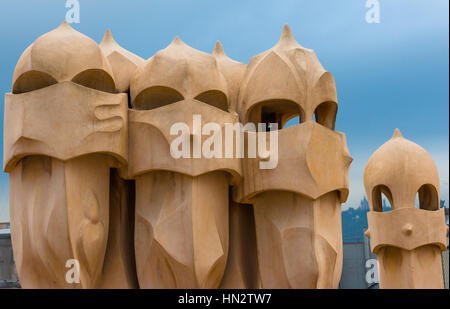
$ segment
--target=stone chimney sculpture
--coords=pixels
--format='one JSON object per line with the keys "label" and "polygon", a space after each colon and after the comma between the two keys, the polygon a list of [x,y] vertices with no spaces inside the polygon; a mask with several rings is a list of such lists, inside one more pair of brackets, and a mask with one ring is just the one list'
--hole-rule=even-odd
{"label": "stone chimney sculpture", "polygon": [[[129,180],[123,179],[127,177],[121,174],[122,169],[111,170],[110,185],[110,224],[108,244],[105,259],[103,274],[99,288],[138,288],[134,251],[134,201],[135,197],[134,182]],[[100,47],[110,64],[115,78],[117,90],[121,93],[129,94],[130,88],[130,81],[136,72],[139,66],[143,64],[145,60],[121,47],[114,39],[110,30],[106,30]]]}
{"label": "stone chimney sculpture", "polygon": [[[216,123],[214,130],[223,131],[223,124],[237,122],[237,116],[229,112],[230,93],[216,57],[189,47],[177,37],[167,48],[158,52],[144,63],[131,81],[131,108],[129,115],[130,134],[128,176],[136,181],[135,249],[138,280],[141,288],[217,288],[221,281],[227,261],[229,232],[228,223],[229,185],[239,182],[241,175],[241,163],[239,158],[207,158],[202,156],[200,147],[212,132],[205,132],[208,123]],[[188,151],[178,156],[171,147],[175,139],[181,139],[184,145],[188,145]],[[172,132],[172,125],[177,123],[184,124]]]}
{"label": "stone chimney sculpture", "polygon": [[[348,175],[351,158],[347,148],[345,135],[334,130],[337,111],[337,95],[333,76],[322,67],[313,51],[299,46],[286,25],[278,45],[252,58],[248,66],[230,59],[218,41],[212,55],[188,46],[177,37],[169,46],[145,60],[121,47],[107,30],[100,45],[63,22],[60,27],[38,38],[20,57],[13,76],[12,93],[5,95],[4,170],[10,174],[10,204],[12,242],[21,286],[28,288],[337,288],[342,270],[341,204],[348,197]],[[216,149],[215,136],[218,131],[223,146],[228,147],[227,124],[233,125],[233,153],[229,157],[223,149]],[[272,136],[278,137],[276,162],[261,154],[259,148],[273,151]],[[66,276],[72,263],[79,263],[80,281]],[[258,132],[249,128],[242,134],[235,128],[253,123],[271,132]],[[296,115],[300,120],[298,125],[283,127]],[[258,154],[249,151],[252,141],[258,141]]]}
{"label": "stone chimney sculpture", "polygon": [[[256,237],[252,205],[245,205],[237,203],[231,197],[229,203],[229,247],[228,260],[225,272],[221,282],[220,288],[228,289],[247,288],[260,288],[260,281],[258,269],[256,243]],[[219,67],[227,82],[229,92],[230,104],[229,111],[237,116],[237,103],[239,88],[246,70],[246,65],[233,60],[226,55],[220,42],[218,41],[212,54],[217,60]]]}
{"label": "stone chimney sculpture", "polygon": [[[68,288],[73,287],[94,288],[100,286],[108,237],[110,189],[110,168],[125,165],[127,161],[127,94],[116,94],[115,80],[109,63],[99,46],[92,40],[63,23],[60,27],[40,37],[26,49],[17,63],[13,78],[12,93],[5,95],[4,170],[10,173],[10,198],[11,230],[14,254],[21,285],[26,288]],[[79,284],[66,282],[67,262],[73,258],[80,263],[80,279]]]}
{"label": "stone chimney sculpture", "polygon": [[[439,209],[439,180],[437,168],[431,156],[420,146],[402,137],[400,132],[397,128],[392,138],[375,151],[368,161],[364,173],[364,184],[370,207],[368,215],[368,221],[369,229],[365,232],[370,239],[371,250],[378,256],[380,288],[390,289],[395,288],[409,289],[424,288],[443,288],[441,252],[446,249],[446,236],[448,229],[445,223],[444,209]],[[389,200],[392,210],[383,212],[382,201],[384,195]],[[415,208],[415,200],[417,193],[420,209]]]}
{"label": "stone chimney sculpture", "polygon": [[[286,24],[279,42],[271,49],[252,58],[248,66],[239,91],[238,112],[242,123],[267,123],[267,127],[278,123],[278,165],[272,169],[260,169],[260,162],[266,159],[247,157],[243,158],[243,180],[234,192],[234,200],[239,203],[252,204],[255,218],[258,259],[262,288],[337,288],[342,270],[342,260],[341,203],[347,199],[349,166],[352,160],[347,148],[345,135],[334,131],[337,108],[337,96],[333,76],[323,68],[312,50],[304,48],[297,43]],[[287,121],[298,115],[300,124],[283,129]],[[269,140],[270,131],[258,133],[247,131],[247,145],[253,134],[265,134]]]}

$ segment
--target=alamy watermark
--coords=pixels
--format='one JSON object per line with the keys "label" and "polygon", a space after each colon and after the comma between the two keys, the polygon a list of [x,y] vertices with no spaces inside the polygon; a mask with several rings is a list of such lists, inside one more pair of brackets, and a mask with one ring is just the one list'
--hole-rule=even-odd
{"label": "alamy watermark", "polygon": [[[186,123],[180,122],[173,124],[170,129],[170,135],[178,135],[171,143],[170,148],[171,155],[174,159],[185,158],[242,158],[245,156],[248,158],[260,158],[259,169],[275,169],[278,163],[278,123],[270,124],[268,127],[266,123],[259,123],[257,129],[255,123],[248,123],[244,125],[240,123],[226,123],[223,125],[225,133],[223,139],[222,127],[219,123],[210,122],[202,126],[201,115],[193,115],[192,132]],[[245,143],[244,139],[247,131],[247,149],[245,149]],[[209,136],[202,142],[202,136]],[[266,133],[266,127],[270,129]]]}
{"label": "alamy watermark", "polygon": [[378,261],[375,259],[370,259],[366,261],[365,266],[367,269],[367,271],[365,277],[366,282],[370,285],[379,283],[379,272]]}
{"label": "alamy watermark", "polygon": [[80,23],[80,4],[78,0],[67,0],[65,4],[65,7],[70,9],[66,12],[66,14],[65,19],[67,23]]}
{"label": "alamy watermark", "polygon": [[367,0],[366,4],[365,5],[367,9],[368,7],[368,11],[366,12],[365,19],[367,23],[380,23],[380,4],[379,0]]}
{"label": "alamy watermark", "polygon": [[70,269],[66,272],[66,274],[65,279],[68,284],[76,284],[80,283],[80,264],[78,260],[76,259],[70,259],[66,261],[65,267]]}

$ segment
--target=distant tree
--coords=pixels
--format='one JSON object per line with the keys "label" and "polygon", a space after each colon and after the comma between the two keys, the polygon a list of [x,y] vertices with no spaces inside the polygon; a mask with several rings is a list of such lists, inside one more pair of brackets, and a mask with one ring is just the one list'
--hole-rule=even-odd
{"label": "distant tree", "polygon": [[440,200],[440,208],[445,208],[445,200]]}

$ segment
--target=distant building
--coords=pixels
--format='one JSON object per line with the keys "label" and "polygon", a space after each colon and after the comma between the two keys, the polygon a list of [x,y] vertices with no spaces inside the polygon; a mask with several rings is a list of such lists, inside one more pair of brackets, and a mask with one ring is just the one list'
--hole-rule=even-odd
{"label": "distant building", "polygon": [[12,248],[10,231],[9,227],[9,223],[0,223],[0,288],[20,287],[14,261]]}
{"label": "distant building", "polygon": [[10,227],[9,222],[0,222],[0,230],[5,229],[9,229]]}
{"label": "distant building", "polygon": [[445,212],[446,224],[449,225],[449,208],[445,208],[444,210]]}
{"label": "distant building", "polygon": [[[369,239],[364,235],[364,231],[368,228],[367,213],[370,209],[366,196],[361,201],[358,208],[350,208],[342,213],[343,245],[343,269],[341,279],[339,286],[340,289],[378,289],[378,283],[371,280],[365,280],[370,272],[377,271],[376,255],[373,254],[370,249]],[[386,207],[384,202],[382,206]]]}
{"label": "distant building", "polygon": [[340,289],[366,289],[365,272],[365,257],[364,242],[350,242],[344,243],[343,252],[343,269],[341,278],[339,286]]}
{"label": "distant building", "polygon": [[370,240],[365,236],[363,241],[355,242],[344,242],[343,247],[343,269],[339,289],[379,289],[378,278],[378,267],[376,259],[376,255],[373,254],[370,249]]}

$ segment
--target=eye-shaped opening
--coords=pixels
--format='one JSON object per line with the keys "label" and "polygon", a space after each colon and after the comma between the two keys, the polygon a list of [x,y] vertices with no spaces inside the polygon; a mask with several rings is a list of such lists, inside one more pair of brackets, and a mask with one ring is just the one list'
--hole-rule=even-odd
{"label": "eye-shaped opening", "polygon": [[383,185],[377,185],[377,186],[373,188],[372,195],[373,210],[379,212],[388,211],[392,210],[394,206],[393,201],[392,194],[390,190],[387,186]]}
{"label": "eye-shaped opening", "polygon": [[435,187],[433,185],[429,184],[424,184],[419,188],[418,193],[418,204],[420,209],[433,211],[439,209],[439,203],[437,191]]}
{"label": "eye-shaped opening", "polygon": [[251,122],[255,124],[262,123],[266,124],[266,130],[269,130],[272,124],[276,123],[278,125],[278,129],[284,128],[286,124],[290,120],[296,117],[299,117],[299,123],[304,122],[305,117],[303,111],[299,105],[293,101],[281,99],[270,100],[261,102],[254,106],[250,109],[247,115],[247,122]]}
{"label": "eye-shaped opening", "polygon": [[57,81],[50,75],[46,73],[38,71],[32,70],[24,73],[19,76],[14,83],[12,91],[14,94],[18,94],[32,91],[47,87],[57,83]]}
{"label": "eye-shaped opening", "polygon": [[[115,83],[112,77],[105,71],[98,69],[88,69],[76,75],[71,81],[77,84],[90,88],[105,92],[116,93]],[[58,81],[50,75],[44,72],[43,72],[33,70],[23,73],[14,83],[12,91],[14,94],[18,94],[32,91],[44,88],[52,85],[58,83]]]}
{"label": "eye-shaped opening", "polygon": [[285,128],[296,125],[300,123],[300,115],[298,114],[293,114],[288,117],[284,117],[286,118],[282,121],[282,128]]}
{"label": "eye-shaped opening", "polygon": [[227,97],[222,91],[216,90],[211,90],[202,93],[196,96],[195,99],[202,102],[220,109],[224,111],[228,111],[228,102]]}
{"label": "eye-shaped opening", "polygon": [[184,99],[183,97],[179,92],[172,88],[161,86],[154,86],[144,90],[137,96],[132,104],[133,108],[137,110],[150,110],[167,105],[181,101]]}
{"label": "eye-shaped opening", "polygon": [[315,121],[320,124],[332,130],[336,129],[335,128],[335,124],[337,112],[337,104],[334,102],[323,102],[317,106],[314,113]]}
{"label": "eye-shaped opening", "polygon": [[76,83],[83,86],[105,92],[116,93],[115,83],[113,79],[106,71],[99,69],[88,69],[78,74],[72,78],[72,82]]}

